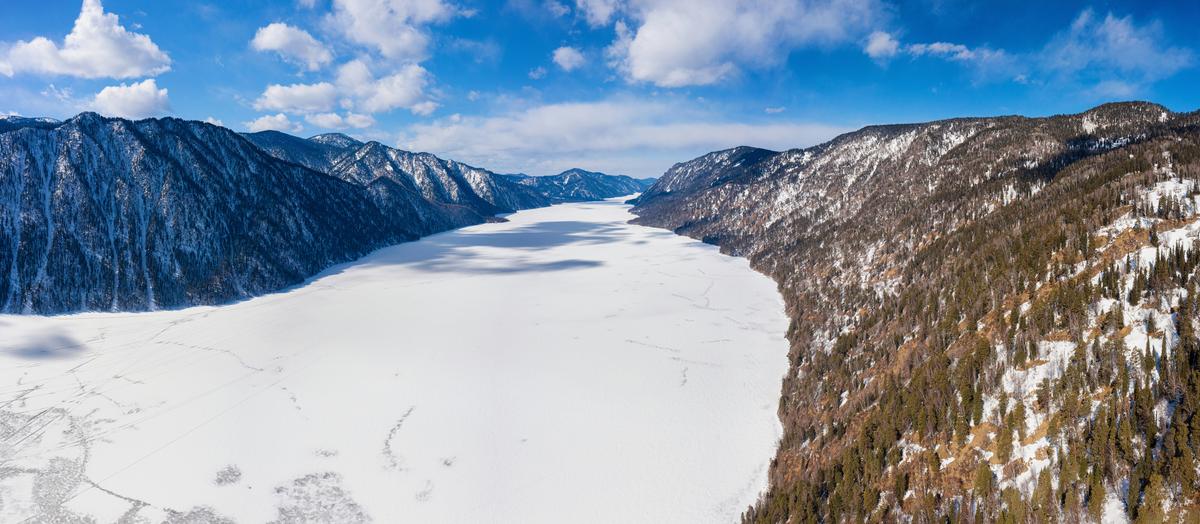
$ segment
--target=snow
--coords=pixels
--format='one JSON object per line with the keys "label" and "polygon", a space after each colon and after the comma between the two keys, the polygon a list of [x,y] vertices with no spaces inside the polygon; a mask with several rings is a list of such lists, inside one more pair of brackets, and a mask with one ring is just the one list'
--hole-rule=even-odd
{"label": "snow", "polygon": [[1124,502],[1118,497],[1118,493],[1108,492],[1104,502],[1101,518],[1102,524],[1124,524],[1130,522],[1126,513]]}
{"label": "snow", "polygon": [[1099,127],[1095,121],[1093,120],[1092,115],[1088,114],[1083,117],[1081,121],[1081,125],[1082,129],[1085,134],[1091,134],[1095,132]]}
{"label": "snow", "polygon": [[333,268],[298,288],[226,306],[132,314],[92,313],[55,317],[0,316],[0,465],[0,521],[20,521],[40,514],[58,522],[73,512],[112,522],[128,512],[159,522],[172,510],[206,521],[222,515],[245,523],[306,518],[329,521],[426,522],[731,522],[766,486],[769,461],[782,430],[775,412],[781,380],[787,369],[784,307],[772,281],[750,270],[745,260],[722,256],[714,247],[664,231],[626,224],[628,207],[616,201],[563,205],[510,214],[509,222],[479,225],[383,249],[352,263]]}

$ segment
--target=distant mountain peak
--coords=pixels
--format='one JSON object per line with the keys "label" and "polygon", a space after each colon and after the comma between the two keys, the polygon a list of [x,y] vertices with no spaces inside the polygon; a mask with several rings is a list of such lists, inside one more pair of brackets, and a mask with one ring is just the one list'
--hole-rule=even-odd
{"label": "distant mountain peak", "polygon": [[363,142],[347,135],[342,133],[327,133],[311,136],[308,140],[322,144],[332,146],[344,148],[358,147],[363,145]]}
{"label": "distant mountain peak", "polygon": [[582,175],[606,175],[606,173],[599,172],[586,170],[581,168],[570,168],[562,172],[557,176],[569,175],[573,174]]}
{"label": "distant mountain peak", "polygon": [[26,117],[19,115],[13,114],[11,115],[0,115],[0,121],[21,121],[38,122],[48,124],[56,124],[61,123],[61,121],[53,118],[45,117]]}

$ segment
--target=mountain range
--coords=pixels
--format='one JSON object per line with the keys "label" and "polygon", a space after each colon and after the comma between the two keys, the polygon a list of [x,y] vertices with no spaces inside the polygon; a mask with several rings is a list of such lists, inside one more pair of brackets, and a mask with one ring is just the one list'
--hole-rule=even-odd
{"label": "mountain range", "polygon": [[377,248],[445,230],[497,219],[494,215],[571,200],[609,198],[638,192],[643,186],[632,178],[573,170],[553,177],[554,183],[497,174],[426,153],[412,153],[334,133],[305,139],[273,131],[242,134],[211,124],[168,118],[131,121],[84,113],[65,121],[14,117],[0,119],[0,253],[0,312],[52,314],[79,311],[134,311],[220,303],[273,291],[298,283],[333,264],[349,261]]}
{"label": "mountain range", "polygon": [[790,369],[783,379],[778,413],[785,429],[770,470],[770,488],[742,515],[745,522],[1161,521],[1193,518],[1200,509],[1200,347],[1197,278],[1200,270],[1200,113],[1176,113],[1154,103],[1109,103],[1078,114],[1039,117],[1005,116],[866,127],[811,147],[780,151],[738,146],[677,164],[652,183],[572,169],[554,177],[503,175],[423,153],[407,152],[333,133],[305,139],[270,131],[243,135],[217,126],[174,119],[121,120],[85,113],[64,122],[8,117],[0,123],[0,311],[28,313],[151,309],[223,302],[275,290],[380,247],[531,207],[634,193],[635,223],[664,228],[719,246],[775,280],[787,306]]}
{"label": "mountain range", "polygon": [[745,522],[934,521],[1033,522],[1136,519],[1147,523],[1194,514],[1198,487],[1195,458],[1200,451],[1200,345],[1194,326],[1200,314],[1194,281],[1200,258],[1200,113],[1175,113],[1153,103],[1116,103],[1074,115],[953,119],[919,124],[867,127],[816,146],[779,152],[740,146],[677,164],[634,201],[637,223],[671,229],[744,257],[779,284],[790,317],[791,369],[784,379],[779,414],[786,428],[771,470],[771,488],[743,517]]}

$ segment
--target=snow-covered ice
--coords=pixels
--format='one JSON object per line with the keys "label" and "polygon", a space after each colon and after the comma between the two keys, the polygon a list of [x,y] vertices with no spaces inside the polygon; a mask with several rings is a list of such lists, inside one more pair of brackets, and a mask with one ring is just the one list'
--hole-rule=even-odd
{"label": "snow-covered ice", "polygon": [[750,270],[745,260],[721,255],[713,247],[660,230],[628,225],[628,205],[609,201],[516,212],[507,223],[483,224],[392,247],[331,270],[291,290],[225,306],[135,314],[92,313],[58,317],[0,316],[0,522],[40,516],[55,522],[82,513],[110,523],[122,517],[232,519],[239,522],[295,521],[458,522],[732,522],[766,485],[767,468],[781,430],[776,413],[781,378],[787,370],[784,307],[772,281]]}

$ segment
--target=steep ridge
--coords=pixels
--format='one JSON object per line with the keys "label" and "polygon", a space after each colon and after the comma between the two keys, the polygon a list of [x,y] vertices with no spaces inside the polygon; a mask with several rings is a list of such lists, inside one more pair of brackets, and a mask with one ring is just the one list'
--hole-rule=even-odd
{"label": "steep ridge", "polygon": [[552,203],[576,202],[605,199],[639,193],[648,188],[652,183],[621,175],[611,175],[574,168],[555,175],[535,177],[521,174],[505,175],[500,176],[518,184],[532,189],[539,193],[547,196]]}
{"label": "steep ridge", "polygon": [[[85,113],[65,122],[15,117],[0,118],[0,253],[0,313],[61,313],[85,310],[144,310],[226,302],[293,285],[335,263],[351,260],[379,247],[454,228],[494,220],[495,215],[559,202],[531,186],[458,162],[423,153],[412,153],[334,133],[304,139],[273,131],[242,134],[204,123],[167,118],[133,122]],[[590,176],[580,177],[574,184],[588,185]]]}
{"label": "steep ridge", "polygon": [[23,128],[33,128],[48,129],[56,127],[62,123],[54,119],[46,118],[31,118],[7,115],[0,115],[0,133]]}
{"label": "steep ridge", "polygon": [[1147,103],[1108,104],[1077,115],[956,119],[922,124],[868,127],[811,148],[773,153],[738,147],[676,165],[636,201],[637,222],[701,239],[743,256],[777,281],[788,305],[792,371],[784,379],[779,412],[786,431],[771,472],[772,488],[743,518],[749,522],[786,522],[982,518],[986,520],[1149,518],[1166,508],[1190,512],[1197,490],[1193,459],[1200,445],[1200,348],[1192,327],[1199,313],[1192,283],[1199,257],[1192,244],[1199,238],[1200,118]]}
{"label": "steep ridge", "polygon": [[309,140],[277,131],[269,130],[259,132],[242,134],[245,138],[272,156],[290,162],[295,163],[316,171],[328,174],[335,163],[342,157],[350,152],[356,145],[337,140],[331,141],[314,137]]}
{"label": "steep ridge", "polygon": [[230,130],[208,124],[171,119],[155,119],[133,122],[84,113],[51,129],[28,127],[0,134],[0,200],[3,204],[0,220],[0,312],[53,313],[81,310],[139,310],[221,302],[292,285],[332,264],[355,258],[378,246],[416,238],[417,233],[403,222],[383,213],[356,186],[297,165],[278,161]]}
{"label": "steep ridge", "polygon": [[499,175],[455,161],[445,160],[428,153],[413,153],[388,147],[374,141],[364,143],[342,134],[327,134],[305,139],[273,131],[246,134],[246,138],[277,158],[303,165],[368,189],[370,194],[385,212],[402,217],[423,235],[487,221],[492,215],[548,205],[550,200],[531,188],[512,183]]}

